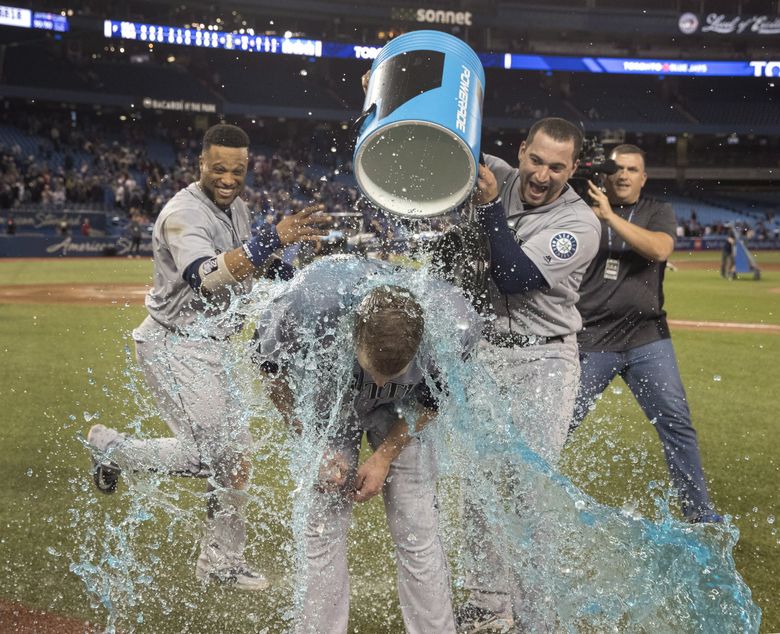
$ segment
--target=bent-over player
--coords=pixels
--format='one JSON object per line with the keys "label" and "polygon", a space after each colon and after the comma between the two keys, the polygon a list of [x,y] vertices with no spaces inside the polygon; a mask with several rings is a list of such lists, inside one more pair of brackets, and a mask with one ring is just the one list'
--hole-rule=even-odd
{"label": "bent-over player", "polygon": [[[327,448],[305,527],[306,562],[303,611],[296,625],[298,632],[339,634],[347,632],[349,611],[349,583],[347,565],[347,534],[353,502],[364,502],[382,491],[390,531],[396,551],[399,598],[406,630],[414,634],[455,632],[448,565],[438,531],[433,448],[417,433],[434,419],[438,399],[447,392],[437,384],[439,372],[424,340],[428,326],[417,298],[406,288],[376,282],[395,268],[375,260],[337,257],[325,259],[307,268],[272,304],[261,321],[260,355],[264,369],[272,378],[271,398],[290,424],[296,425],[312,401],[305,398],[303,386],[317,385],[316,412],[308,418],[327,430]],[[433,296],[453,322],[440,325],[448,329],[455,348],[465,356],[480,339],[480,319],[456,287],[430,277],[424,281],[424,296]],[[344,394],[335,393],[336,382],[330,370],[334,356],[344,356],[352,373],[352,387]],[[358,467],[358,456],[364,431],[375,452]],[[333,334],[346,326],[347,346]],[[408,421],[400,411],[414,411],[416,420]]]}
{"label": "bent-over player", "polygon": [[316,205],[282,220],[275,226],[266,224],[252,237],[250,210],[241,198],[248,167],[249,136],[237,126],[218,124],[205,131],[200,159],[200,180],[179,191],[165,206],[155,224],[153,235],[154,283],[145,300],[149,316],[133,332],[137,358],[162,415],[174,437],[140,440],[101,425],[92,426],[86,439],[95,450],[93,475],[97,488],[106,493],[114,492],[121,469],[148,470],[181,475],[208,477],[208,515],[195,572],[200,579],[230,583],[241,589],[259,590],[269,586],[265,577],[248,566],[244,556],[246,537],[244,510],[250,468],[247,457],[252,441],[243,407],[233,391],[224,358],[230,349],[228,341],[241,327],[240,323],[203,317],[217,317],[232,295],[250,291],[253,277],[262,274],[290,277],[293,270],[272,257],[280,247],[301,240],[313,239],[325,233],[314,226],[324,218],[312,214],[322,208]]}

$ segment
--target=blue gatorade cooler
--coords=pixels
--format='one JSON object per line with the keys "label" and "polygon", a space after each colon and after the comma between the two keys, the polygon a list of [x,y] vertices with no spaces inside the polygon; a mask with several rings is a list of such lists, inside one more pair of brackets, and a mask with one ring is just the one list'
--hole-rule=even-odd
{"label": "blue gatorade cooler", "polygon": [[461,40],[444,32],[421,30],[399,36],[383,47],[373,63],[364,105],[363,119],[353,157],[355,176],[362,193],[378,207],[403,217],[428,217],[445,213],[462,203],[471,193],[476,182],[479,159],[483,95],[485,78],[482,64],[473,50]]}

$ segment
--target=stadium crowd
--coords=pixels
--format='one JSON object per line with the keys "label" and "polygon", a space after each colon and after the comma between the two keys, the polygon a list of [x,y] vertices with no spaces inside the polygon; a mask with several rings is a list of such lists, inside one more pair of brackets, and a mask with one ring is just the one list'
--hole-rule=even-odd
{"label": "stadium crowd", "polygon": [[[172,194],[198,178],[198,149],[191,141],[191,130],[172,120],[125,119],[98,113],[60,109],[23,113],[16,108],[0,111],[0,207],[8,231],[8,219],[16,211],[35,208],[55,213],[75,208],[84,211],[103,211],[124,221],[151,225]],[[323,203],[338,220],[335,229],[351,224],[350,232],[387,236],[391,232],[387,218],[367,205],[355,186],[344,126],[322,123],[312,128],[295,128],[282,135],[276,133],[250,153],[245,200],[261,219],[272,222],[301,209],[309,200]],[[729,217],[700,223],[693,207],[688,217],[678,209],[677,237],[723,236],[729,231]],[[749,240],[771,240],[780,238],[780,227],[768,207],[764,219],[748,218],[737,223],[743,237]],[[360,222],[347,222],[347,216],[361,215]]]}
{"label": "stadium crowd", "polygon": [[[129,217],[139,213],[150,221],[156,217],[164,204],[175,192],[198,178],[197,149],[185,140],[180,130],[156,125],[151,131],[139,125],[108,127],[97,118],[79,117],[78,125],[68,119],[68,113],[64,111],[52,117],[26,116],[4,112],[0,118],[0,209],[7,210],[29,205],[57,209],[70,205],[109,211],[123,211]],[[353,211],[359,196],[356,187],[332,181],[344,159],[340,156],[330,160],[334,166],[327,175],[315,180],[304,167],[315,162],[313,156],[317,143],[300,143],[290,139],[281,143],[273,150],[261,150],[250,155],[250,173],[246,195],[250,207],[268,214],[285,214],[301,208],[306,200],[324,201],[333,212]],[[175,148],[170,166],[150,157],[147,142],[151,135]],[[16,128],[28,137],[26,149],[6,130]],[[33,139],[35,147],[30,147],[29,139]]]}

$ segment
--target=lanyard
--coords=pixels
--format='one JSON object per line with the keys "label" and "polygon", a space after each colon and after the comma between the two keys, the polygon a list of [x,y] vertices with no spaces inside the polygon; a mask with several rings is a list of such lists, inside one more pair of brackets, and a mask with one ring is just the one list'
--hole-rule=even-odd
{"label": "lanyard", "polygon": [[[608,238],[608,251],[611,256],[612,250],[612,229],[608,224],[607,228]],[[629,215],[626,220],[630,224],[639,202],[639,200],[632,205]],[[623,247],[625,248],[626,244],[626,240],[623,240]]]}

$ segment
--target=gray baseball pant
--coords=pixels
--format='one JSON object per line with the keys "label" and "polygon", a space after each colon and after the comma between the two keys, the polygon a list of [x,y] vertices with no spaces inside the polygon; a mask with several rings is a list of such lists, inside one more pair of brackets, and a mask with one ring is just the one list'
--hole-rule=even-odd
{"label": "gray baseball pant", "polygon": [[[512,419],[527,445],[553,467],[557,464],[566,439],[578,389],[580,371],[578,349],[574,336],[568,336],[564,342],[524,347],[500,348],[484,341],[480,343],[480,357],[490,370],[502,394],[510,402]],[[464,511],[467,540],[466,548],[471,560],[465,586],[470,592],[469,602],[497,613],[505,613],[514,608],[515,620],[521,631],[538,632],[552,631],[549,614],[545,614],[543,598],[513,573],[491,534],[489,523],[479,505],[467,499]],[[510,489],[507,495],[516,497],[516,508],[531,512],[543,512],[538,506],[541,500],[536,492],[526,492],[520,495]],[[547,538],[538,530],[532,537],[532,542],[541,543]],[[533,566],[534,556],[532,552],[529,560]]]}
{"label": "gray baseball pant", "polygon": [[216,569],[229,567],[242,559],[246,541],[244,510],[247,493],[233,485],[232,478],[252,444],[247,417],[229,375],[229,343],[205,338],[192,339],[173,333],[148,317],[133,333],[137,359],[163,419],[173,433],[173,437],[143,439],[128,437],[112,449],[112,458],[121,468],[138,471],[145,470],[187,476],[208,476],[211,495],[208,502],[209,519],[205,527],[201,548]]}
{"label": "gray baseball pant", "polygon": [[[435,460],[431,446],[418,438],[413,438],[392,463],[383,491],[388,527],[395,545],[398,593],[406,631],[412,634],[446,634],[455,632],[448,564],[438,530],[438,511],[436,497]],[[295,630],[300,634],[342,634],[347,632],[350,588],[347,564],[347,533],[351,518],[352,502],[340,493],[315,493],[305,529],[306,559],[304,604]],[[381,444],[397,417],[394,406],[383,406],[372,412],[357,425],[353,425],[331,446],[344,454],[356,470],[363,429],[366,429],[369,443],[375,449]]]}

